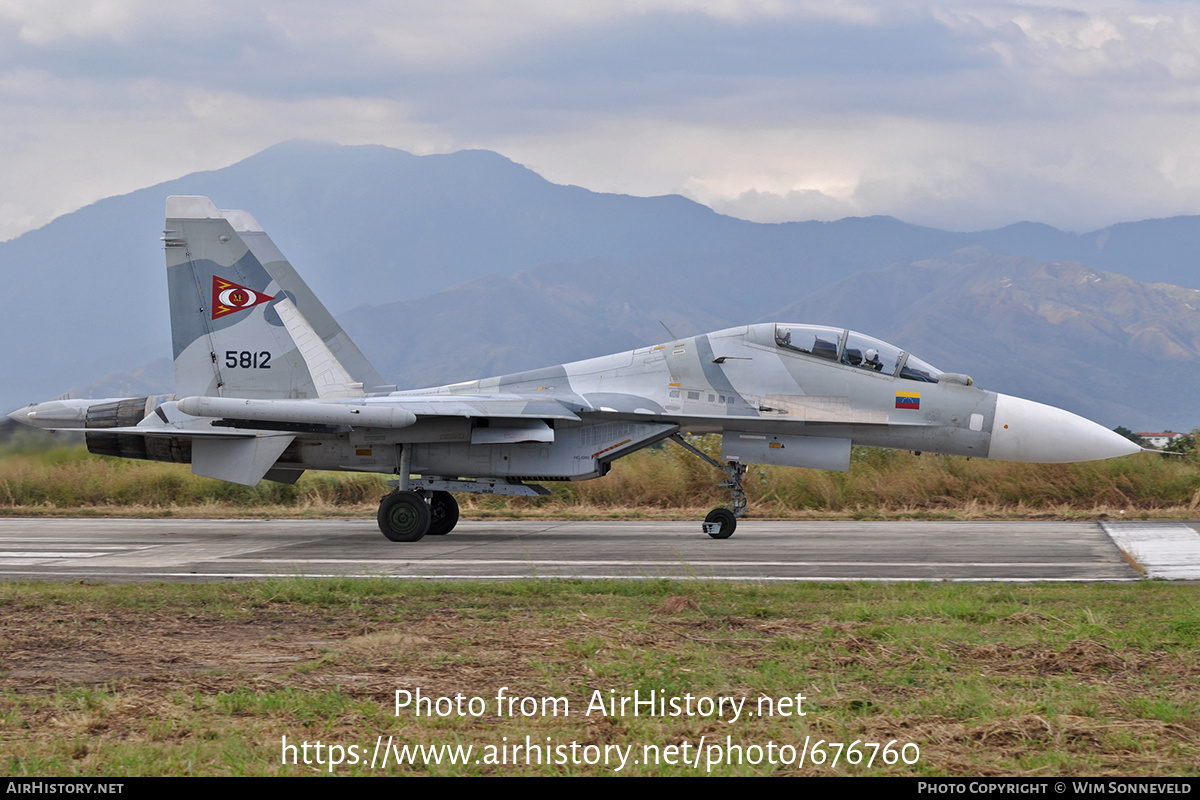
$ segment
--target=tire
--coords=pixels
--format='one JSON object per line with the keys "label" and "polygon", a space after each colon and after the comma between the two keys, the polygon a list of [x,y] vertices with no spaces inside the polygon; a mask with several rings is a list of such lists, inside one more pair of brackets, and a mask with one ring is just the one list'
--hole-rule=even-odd
{"label": "tire", "polygon": [[[737,520],[733,513],[725,508],[716,508],[709,512],[705,519],[705,532],[714,539],[725,539],[730,537],[736,529]],[[708,526],[712,524],[720,525],[716,531],[710,531]]]}
{"label": "tire", "polygon": [[394,542],[412,542],[420,540],[428,531],[430,524],[430,510],[425,501],[417,493],[397,491],[388,495],[381,501],[377,517],[380,530],[387,539]]}
{"label": "tire", "polygon": [[430,523],[426,535],[442,536],[447,534],[453,530],[459,519],[459,505],[451,493],[443,491],[436,491],[431,494],[429,506],[430,516]]}

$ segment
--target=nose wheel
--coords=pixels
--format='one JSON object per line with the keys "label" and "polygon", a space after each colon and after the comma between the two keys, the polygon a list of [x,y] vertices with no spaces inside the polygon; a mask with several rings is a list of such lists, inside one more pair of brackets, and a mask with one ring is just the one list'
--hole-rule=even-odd
{"label": "nose wheel", "polygon": [[735,532],[737,519],[732,511],[723,507],[718,507],[709,512],[705,519],[703,530],[711,537],[715,539],[723,539],[728,538]]}
{"label": "nose wheel", "polygon": [[744,515],[747,505],[747,499],[741,482],[746,472],[746,466],[738,462],[722,463],[712,458],[689,443],[678,433],[670,437],[675,442],[700,459],[726,473],[727,479],[720,483],[719,488],[730,488],[732,502],[729,506],[715,508],[707,515],[703,524],[703,531],[714,539],[725,539],[730,537],[736,529],[737,519]]}

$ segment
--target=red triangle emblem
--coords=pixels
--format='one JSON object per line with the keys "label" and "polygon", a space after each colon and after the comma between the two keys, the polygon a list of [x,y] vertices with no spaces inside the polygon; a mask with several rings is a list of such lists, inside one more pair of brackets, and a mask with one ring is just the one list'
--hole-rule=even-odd
{"label": "red triangle emblem", "polygon": [[275,298],[221,278],[214,274],[212,286],[212,319],[217,319],[226,315],[268,302]]}

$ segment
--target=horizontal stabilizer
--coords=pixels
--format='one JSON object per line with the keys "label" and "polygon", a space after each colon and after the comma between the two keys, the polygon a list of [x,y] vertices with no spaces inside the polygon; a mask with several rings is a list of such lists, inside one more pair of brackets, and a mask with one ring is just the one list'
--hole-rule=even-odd
{"label": "horizontal stabilizer", "polygon": [[247,439],[228,439],[198,438],[192,441],[192,470],[195,474],[253,487],[270,471],[276,461],[295,437],[291,435],[265,435]]}
{"label": "horizontal stabilizer", "polygon": [[121,427],[92,430],[85,429],[88,433],[107,434],[128,434],[150,438],[155,437],[173,437],[219,439],[245,439],[261,435],[263,431],[249,430],[238,430],[223,428],[199,427],[188,428],[169,426],[148,426],[140,425],[132,427]]}

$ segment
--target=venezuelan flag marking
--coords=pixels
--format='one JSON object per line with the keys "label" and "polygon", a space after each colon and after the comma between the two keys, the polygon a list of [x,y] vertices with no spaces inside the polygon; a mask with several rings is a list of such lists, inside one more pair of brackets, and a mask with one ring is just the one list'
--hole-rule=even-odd
{"label": "venezuelan flag marking", "polygon": [[920,406],[920,392],[896,392],[895,403],[895,408],[900,409],[915,410],[919,410]]}

